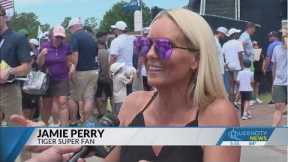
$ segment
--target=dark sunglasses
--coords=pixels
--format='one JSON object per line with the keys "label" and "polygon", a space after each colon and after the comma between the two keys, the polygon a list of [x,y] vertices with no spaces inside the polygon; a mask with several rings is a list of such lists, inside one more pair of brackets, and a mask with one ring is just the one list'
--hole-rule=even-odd
{"label": "dark sunglasses", "polygon": [[189,50],[187,51],[196,52],[200,50],[189,48],[176,46],[172,41],[167,38],[157,38],[153,39],[148,37],[138,37],[134,42],[134,46],[137,50],[139,54],[143,56],[147,56],[147,55],[153,44],[154,44],[154,50],[161,60],[167,60],[171,57],[173,50],[173,49],[177,48],[178,49]]}
{"label": "dark sunglasses", "polygon": [[59,39],[64,40],[64,37],[60,36],[55,36],[56,39]]}

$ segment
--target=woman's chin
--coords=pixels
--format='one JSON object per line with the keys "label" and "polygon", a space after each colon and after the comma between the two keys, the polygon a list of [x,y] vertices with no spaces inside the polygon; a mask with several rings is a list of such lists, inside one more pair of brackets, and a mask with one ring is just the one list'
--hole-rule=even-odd
{"label": "woman's chin", "polygon": [[155,88],[164,86],[166,83],[166,81],[164,79],[151,77],[150,79],[148,76],[148,84],[153,87],[155,87]]}

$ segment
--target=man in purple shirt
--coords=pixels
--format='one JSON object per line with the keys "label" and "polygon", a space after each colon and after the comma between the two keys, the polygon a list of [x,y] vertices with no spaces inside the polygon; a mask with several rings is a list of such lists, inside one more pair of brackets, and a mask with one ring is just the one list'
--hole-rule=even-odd
{"label": "man in purple shirt", "polygon": [[[47,42],[42,45],[40,54],[37,59],[37,63],[45,69],[48,74],[50,78],[49,87],[46,94],[43,98],[43,104],[42,117],[43,121],[47,124],[51,113],[52,106],[53,104],[57,105],[61,125],[68,125],[68,121],[69,117],[68,114],[67,97],[69,94],[69,72],[73,72],[74,68],[72,64],[69,63],[71,59],[71,49],[69,45],[64,42],[65,37],[66,37],[65,33],[65,29],[61,26],[56,26],[53,30],[53,35],[52,40]],[[54,125],[58,122],[54,121]]]}
{"label": "man in purple shirt", "polygon": [[273,31],[268,34],[268,40],[270,44],[268,46],[266,53],[266,57],[263,64],[262,70],[264,74],[266,77],[267,81],[269,85],[269,90],[273,89],[272,88],[272,81],[273,83],[272,76],[272,67],[271,60],[273,52],[273,51],[276,46],[281,44],[280,37],[280,33],[276,31]]}

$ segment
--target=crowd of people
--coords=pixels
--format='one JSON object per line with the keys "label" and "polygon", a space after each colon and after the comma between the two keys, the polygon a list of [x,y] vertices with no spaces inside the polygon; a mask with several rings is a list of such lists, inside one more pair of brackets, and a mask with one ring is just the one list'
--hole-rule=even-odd
{"label": "crowd of people", "polygon": [[[148,84],[147,71],[144,64],[146,57],[144,53],[151,40],[146,40],[150,28],[146,27],[141,33],[133,34],[127,32],[127,24],[123,21],[117,21],[111,28],[112,33],[98,32],[95,37],[91,31],[85,30],[80,18],[75,18],[70,21],[68,28],[72,36],[67,40],[65,29],[61,26],[56,26],[50,31],[49,38],[44,40],[30,39],[28,43],[26,34],[22,35],[8,28],[5,19],[5,11],[2,10],[2,19],[1,64],[7,64],[6,69],[1,69],[1,91],[5,91],[1,97],[1,116],[3,121],[8,121],[9,115],[22,113],[22,106],[25,117],[32,119],[41,119],[46,125],[65,126],[88,122],[93,118],[96,110],[96,116],[101,116],[107,113],[107,107],[111,107],[112,112],[116,117],[124,100],[132,91],[143,90],[150,91],[156,89]],[[253,118],[250,108],[255,102],[261,104],[262,102],[259,98],[259,87],[264,78],[268,83],[276,109],[272,125],[279,125],[285,107],[287,95],[287,75],[286,71],[287,65],[285,42],[287,35],[284,31],[281,37],[281,32],[275,31],[268,33],[269,46],[265,52],[256,41],[250,38],[256,33],[256,25],[248,21],[242,34],[241,29],[218,27],[214,33],[220,70],[229,99],[237,108],[241,106],[241,119],[245,120]],[[18,81],[12,79],[18,76],[25,76],[30,70],[41,70],[49,75],[49,87],[45,95],[41,96],[25,94],[18,85]],[[164,44],[166,40],[161,40],[158,44]],[[161,67],[155,66],[156,71]],[[16,96],[14,98],[4,96]],[[10,77],[13,81],[9,82]]]}
{"label": "crowd of people", "polygon": [[[272,93],[272,103],[275,103],[275,107],[276,109],[273,118],[272,126],[278,126],[281,122],[283,114],[285,110],[285,105],[287,105],[287,84],[288,86],[287,73],[287,29],[282,29],[282,31],[273,31],[267,34],[269,44],[266,52],[259,44],[256,40],[252,40],[252,36],[255,34],[256,30],[255,24],[248,22],[242,34],[240,29],[232,28],[228,30],[224,27],[220,27],[216,30],[215,35],[219,58],[220,67],[227,93],[228,92],[230,101],[234,103],[237,108],[240,106],[241,115],[241,119],[245,120],[253,118],[252,112],[250,110],[251,106],[256,103],[261,104],[264,102],[259,99],[259,91],[260,83],[267,82],[269,91]],[[223,41],[226,37],[228,41]],[[222,47],[220,41],[222,41]]]}
{"label": "crowd of people", "polygon": [[[22,34],[13,31],[7,27],[4,10],[0,7],[1,54],[1,64],[7,64],[0,72],[0,111],[2,124],[6,121],[10,125],[9,117],[13,114],[22,114],[22,106],[24,114],[27,118],[41,120],[48,126],[65,126],[79,124],[86,126],[93,123],[93,119],[105,115],[110,107],[113,115],[118,116],[121,125],[130,126],[240,126],[235,106],[240,102],[242,120],[251,119],[253,115],[250,110],[252,100],[262,103],[259,97],[259,84],[265,76],[271,80],[271,90],[276,109],[273,118],[273,126],[280,124],[287,100],[287,87],[288,83],[287,74],[287,31],[282,31],[282,36],[279,32],[274,31],[268,34],[270,43],[267,52],[263,52],[256,41],[252,41],[251,37],[256,31],[255,24],[248,22],[242,34],[240,29],[220,27],[215,30],[214,35],[207,22],[200,15],[185,9],[179,9],[161,12],[152,22],[150,26],[146,28],[139,34],[128,33],[127,24],[120,20],[111,26],[111,33],[98,32],[95,39],[91,32],[84,29],[80,18],[74,18],[69,22],[68,29],[71,34],[69,40],[63,26],[55,26],[51,31],[48,40],[29,39]],[[163,147],[158,146],[148,147],[124,147],[115,147],[107,157],[107,161],[137,161],[143,159],[160,159],[164,161],[192,161],[190,157],[193,156],[194,161],[239,161],[240,155],[240,147],[206,147],[194,146],[184,147]],[[47,92],[40,97],[23,93],[16,78],[27,75],[32,70],[41,70],[49,75],[49,84]],[[57,158],[61,152],[54,148],[54,152],[50,150],[51,158]],[[165,157],[162,151],[180,153]],[[44,161],[39,155],[35,161]],[[111,35],[113,40],[108,44]],[[11,119],[16,121],[19,116]],[[38,110],[40,115],[34,115]]]}
{"label": "crowd of people", "polygon": [[[125,97],[133,92],[133,81],[136,77],[136,73],[141,76],[145,65],[141,65],[141,70],[137,72],[138,56],[135,68],[133,65],[133,59],[135,55],[134,44],[137,36],[127,34],[127,24],[121,20],[111,26],[112,33],[98,32],[95,39],[94,33],[85,29],[80,18],[76,17],[71,20],[68,25],[68,29],[71,35],[69,39],[67,37],[68,34],[62,26],[56,26],[50,31],[49,36],[39,40],[33,38],[28,41],[28,35],[25,29],[15,32],[8,28],[5,18],[5,10],[1,9],[3,13],[1,30],[4,36],[10,34],[10,40],[5,38],[5,43],[1,42],[1,53],[7,54],[12,53],[10,56],[1,56],[1,65],[5,63],[5,68],[1,69],[1,92],[4,91],[8,94],[1,93],[1,123],[3,126],[13,124],[9,122],[9,117],[13,114],[24,114],[25,118],[36,120],[41,120],[48,126],[64,126],[82,124],[86,125],[92,122],[94,118],[100,117],[107,113],[107,107],[111,107],[113,115],[117,116]],[[24,77],[31,71],[37,71],[39,70],[49,75],[49,83],[47,92],[43,95],[34,95],[28,94],[21,90],[21,86],[23,86],[23,81],[18,81],[18,77]],[[4,47],[10,43],[15,43],[12,50]],[[109,36],[113,38],[108,50]],[[149,87],[146,76],[145,83],[146,87]],[[13,78],[13,81],[9,81],[8,75]],[[147,35],[148,31],[143,32]],[[6,48],[8,52],[4,51]],[[94,111],[97,111],[95,115]]]}

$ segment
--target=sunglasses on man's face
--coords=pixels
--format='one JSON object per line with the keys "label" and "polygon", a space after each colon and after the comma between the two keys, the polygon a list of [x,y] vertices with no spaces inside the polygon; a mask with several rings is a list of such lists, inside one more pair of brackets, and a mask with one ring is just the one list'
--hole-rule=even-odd
{"label": "sunglasses on man's face", "polygon": [[140,55],[145,56],[147,56],[148,53],[153,45],[154,45],[154,49],[156,54],[159,56],[160,60],[164,61],[170,59],[171,55],[172,55],[173,49],[180,49],[187,50],[193,52],[200,51],[195,49],[184,47],[180,47],[175,45],[172,41],[167,38],[157,38],[153,39],[148,37],[138,37],[135,43],[137,46],[139,50]]}

